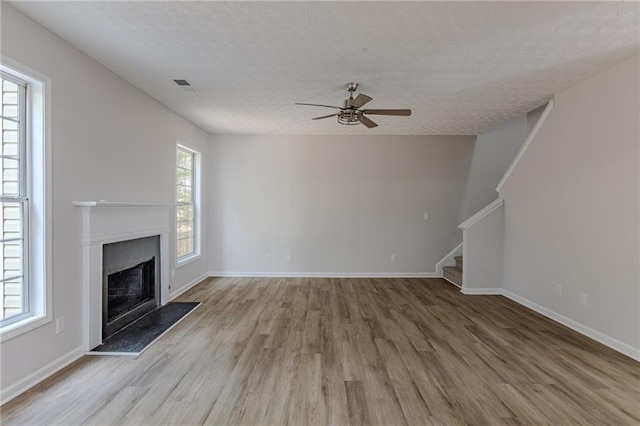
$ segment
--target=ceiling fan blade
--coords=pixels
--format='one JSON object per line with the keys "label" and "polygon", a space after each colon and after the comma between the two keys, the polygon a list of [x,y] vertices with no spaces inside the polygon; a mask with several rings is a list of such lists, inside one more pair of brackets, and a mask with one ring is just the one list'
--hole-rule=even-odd
{"label": "ceiling fan blade", "polygon": [[365,116],[361,114],[360,113],[359,118],[360,122],[369,128],[377,127],[378,125],[370,119]]}
{"label": "ceiling fan blade", "polygon": [[365,114],[376,115],[382,115],[403,116],[410,116],[412,112],[410,109],[370,109],[361,111]]}
{"label": "ceiling fan blade", "polygon": [[324,119],[336,116],[339,114],[335,113],[337,114],[332,114],[324,116],[323,116],[312,118],[312,120],[317,120]]}
{"label": "ceiling fan blade", "polygon": [[357,108],[359,108],[371,101],[374,98],[372,98],[362,93],[357,95],[357,97],[353,100],[352,105],[356,107]]}
{"label": "ceiling fan blade", "polygon": [[319,104],[301,103],[293,103],[296,105],[316,106],[331,108],[343,109],[341,107],[335,106],[323,105]]}

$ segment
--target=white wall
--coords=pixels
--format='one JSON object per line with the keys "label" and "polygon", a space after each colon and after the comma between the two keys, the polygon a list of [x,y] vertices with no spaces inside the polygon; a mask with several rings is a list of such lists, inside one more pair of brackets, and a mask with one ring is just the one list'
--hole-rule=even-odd
{"label": "white wall", "polygon": [[528,134],[527,123],[527,114],[523,114],[508,121],[496,128],[478,136],[474,147],[473,156],[463,202],[459,215],[459,223],[465,221],[497,198],[496,186],[501,179],[522,145]]}
{"label": "white wall", "polygon": [[[1,384],[4,396],[26,384],[25,377],[44,367],[45,372],[66,354],[70,354],[82,345],[81,210],[72,206],[72,202],[88,200],[172,202],[174,197],[174,176],[175,142],[177,138],[202,150],[206,159],[207,135],[202,131],[14,9],[6,3],[1,2],[1,51],[3,55],[51,78],[52,100],[52,136],[50,142],[52,147],[53,251],[53,317],[66,316],[66,330],[58,335],[51,323],[2,343]],[[207,246],[202,259],[178,270],[172,282],[172,292],[207,272]]]}
{"label": "white wall", "polygon": [[[634,57],[556,95],[553,109],[499,194],[505,199],[504,288],[516,295],[592,330],[626,353],[640,354],[640,274],[639,256],[640,110],[639,57]],[[580,293],[588,294],[588,306],[580,306]],[[563,286],[562,297],[555,294],[556,284]]]}
{"label": "white wall", "polygon": [[463,293],[472,294],[472,290],[484,289],[483,294],[502,288],[503,270],[503,249],[504,207],[500,205],[482,219],[463,229],[463,239],[464,243],[463,252]]}
{"label": "white wall", "polygon": [[529,135],[540,118],[546,107],[546,104],[545,104],[531,111],[530,111],[526,114],[527,128],[527,136]]}
{"label": "white wall", "polygon": [[[210,270],[217,272],[263,273],[408,274],[433,273],[437,262],[462,240],[457,220],[472,153],[474,137],[443,136],[307,136],[214,135],[210,138]],[[292,254],[293,262],[285,262],[285,254]],[[397,263],[390,263],[391,254],[397,254]],[[430,214],[429,222],[422,219],[424,211]],[[265,254],[271,254],[271,262],[265,262]]]}

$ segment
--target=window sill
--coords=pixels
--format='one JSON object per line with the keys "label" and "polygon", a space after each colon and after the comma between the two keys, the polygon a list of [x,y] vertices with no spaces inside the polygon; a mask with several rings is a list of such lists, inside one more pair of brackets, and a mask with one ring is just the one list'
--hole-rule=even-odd
{"label": "window sill", "polygon": [[51,316],[43,315],[38,316],[32,316],[4,327],[0,331],[0,343],[11,339],[49,323],[52,321]]}
{"label": "window sill", "polygon": [[176,260],[176,268],[179,268],[186,265],[196,261],[200,259],[201,255],[198,253]]}

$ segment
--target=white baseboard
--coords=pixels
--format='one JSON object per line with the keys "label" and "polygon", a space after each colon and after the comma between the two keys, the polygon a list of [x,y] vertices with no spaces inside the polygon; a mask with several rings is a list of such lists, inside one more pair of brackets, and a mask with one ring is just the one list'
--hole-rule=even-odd
{"label": "white baseboard", "polygon": [[[461,243],[452,250],[436,264],[436,273],[438,277],[442,277],[443,273],[443,266],[451,266],[455,264],[455,259],[454,261],[455,256],[462,255],[463,243]],[[454,284],[459,287],[457,284],[453,283]]]}
{"label": "white baseboard", "polygon": [[[0,397],[0,406],[8,402],[54,374],[86,354],[91,355],[84,350],[84,346],[80,346],[48,364],[15,383],[2,390]],[[172,300],[188,290],[192,287],[206,279],[210,276],[207,272],[181,288],[176,292],[169,295],[169,300]]]}
{"label": "white baseboard", "polygon": [[83,356],[85,351],[83,346],[79,346],[71,351],[32,373],[22,379],[2,390],[0,400],[0,405],[2,405],[13,399],[54,374]]}
{"label": "white baseboard", "polygon": [[441,278],[455,286],[461,289],[461,293],[462,291],[462,287],[458,284],[450,280],[444,276],[440,276],[440,278]]}
{"label": "white baseboard", "polygon": [[[499,288],[461,288],[461,292],[466,295],[502,295],[547,317],[635,360],[640,362],[640,350],[555,312],[507,290]],[[437,278],[436,273],[270,273],[228,272],[210,272],[192,281],[170,296],[173,299],[205,279],[211,277],[307,277],[350,278]],[[0,405],[3,405],[85,355],[84,346],[80,346],[48,364],[15,383],[2,390],[0,398]]]}
{"label": "white baseboard", "polygon": [[461,287],[461,293],[468,295],[503,295],[503,289],[499,288],[473,288]]}
{"label": "white baseboard", "polygon": [[169,292],[168,300],[170,301],[176,298],[187,291],[191,288],[210,277],[211,277],[211,273],[204,273],[199,277],[191,281],[179,289],[174,292]]}
{"label": "white baseboard", "polygon": [[631,346],[625,343],[604,334],[578,322],[529,300],[505,289],[499,288],[466,288],[462,287],[461,292],[466,295],[501,295],[510,299],[544,316],[565,326],[637,361],[640,361],[640,349]]}
{"label": "white baseboard", "polygon": [[529,300],[502,288],[502,295],[537,312],[542,315],[555,321],[565,326],[629,357],[640,362],[640,350],[616,339],[606,335],[589,327],[535,303]]}
{"label": "white baseboard", "polygon": [[310,277],[325,278],[435,278],[440,277],[434,272],[408,273],[399,273],[391,272],[375,273],[363,272],[359,273],[339,272],[264,272],[242,271],[235,272],[233,271],[212,271],[208,273],[208,277],[267,277],[290,278]]}

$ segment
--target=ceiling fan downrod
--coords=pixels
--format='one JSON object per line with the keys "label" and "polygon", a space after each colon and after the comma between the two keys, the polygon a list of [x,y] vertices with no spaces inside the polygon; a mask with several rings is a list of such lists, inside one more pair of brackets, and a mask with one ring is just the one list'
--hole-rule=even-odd
{"label": "ceiling fan downrod", "polygon": [[347,83],[345,84],[345,88],[348,92],[349,94],[349,98],[344,100],[343,104],[343,108],[346,109],[356,109],[355,105],[354,107],[354,102],[353,93],[357,90],[358,86],[358,82],[350,82],[352,83]]}
{"label": "ceiling fan downrod", "polygon": [[358,113],[357,108],[354,103],[353,93],[357,90],[358,86],[358,82],[351,82],[345,84],[345,88],[349,94],[349,98],[345,99],[343,103],[343,109],[338,113],[337,118],[338,123],[345,125],[355,125],[360,123],[360,118]]}

